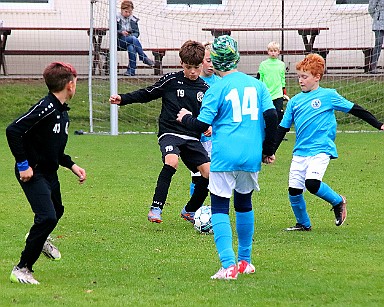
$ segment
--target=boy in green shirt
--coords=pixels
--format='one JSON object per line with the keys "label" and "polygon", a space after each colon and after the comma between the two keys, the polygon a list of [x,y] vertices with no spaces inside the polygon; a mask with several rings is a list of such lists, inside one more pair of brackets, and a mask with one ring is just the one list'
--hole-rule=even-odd
{"label": "boy in green shirt", "polygon": [[265,60],[260,63],[259,70],[256,78],[265,83],[270,93],[275,107],[278,115],[278,124],[280,123],[284,115],[283,104],[285,96],[288,98],[286,95],[285,82],[285,70],[286,68],[285,63],[278,59],[278,57],[280,54],[280,45],[276,42],[270,42],[267,47],[268,51],[269,58]]}

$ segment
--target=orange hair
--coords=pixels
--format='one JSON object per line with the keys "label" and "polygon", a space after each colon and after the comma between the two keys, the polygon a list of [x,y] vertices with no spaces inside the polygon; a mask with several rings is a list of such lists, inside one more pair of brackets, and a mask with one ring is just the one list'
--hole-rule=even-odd
{"label": "orange hair", "polygon": [[298,62],[296,66],[296,70],[310,72],[313,76],[320,75],[320,80],[324,74],[325,70],[325,61],[323,57],[318,54],[308,54],[302,61]]}

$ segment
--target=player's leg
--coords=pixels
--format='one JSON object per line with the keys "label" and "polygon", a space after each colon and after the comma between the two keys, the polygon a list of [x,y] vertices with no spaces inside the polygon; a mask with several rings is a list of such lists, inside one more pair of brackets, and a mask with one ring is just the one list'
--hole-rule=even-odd
{"label": "player's leg", "polygon": [[252,244],[254,231],[254,212],[252,206],[252,196],[253,190],[259,191],[258,178],[258,173],[242,172],[238,172],[236,180],[236,184],[234,194],[234,206],[236,214],[236,229],[238,237],[238,271],[242,274],[249,274],[255,272],[255,268],[251,263]]}
{"label": "player's leg", "polygon": [[201,207],[205,200],[208,195],[208,183],[210,160],[207,153],[202,144],[198,141],[187,141],[186,146],[183,146],[180,155],[181,159],[190,171],[195,172],[199,171],[201,175],[196,181],[193,193],[190,199],[186,205],[181,212],[181,217],[188,221],[193,223],[194,213]]}
{"label": "player's leg", "polygon": [[232,173],[217,172],[213,172],[209,174],[211,175],[209,187],[211,194],[212,225],[213,229],[215,246],[217,250],[222,267],[218,272],[210,277],[213,279],[237,279],[238,270],[237,268],[235,254],[233,249],[232,236],[232,232],[229,215],[229,207],[231,194],[235,184],[235,180],[231,174]]}
{"label": "player's leg", "polygon": [[162,169],[159,174],[155,190],[152,203],[148,215],[148,219],[150,222],[161,223],[163,218],[161,216],[163,208],[167,198],[168,192],[172,178],[176,171],[178,166],[178,158],[180,153],[179,146],[183,141],[182,139],[171,135],[164,135],[159,141],[160,150],[161,150],[164,163]]}
{"label": "player's leg", "polygon": [[289,199],[291,207],[296,219],[296,225],[285,229],[288,231],[307,231],[311,230],[311,224],[309,216],[307,212],[305,198],[304,200],[303,192],[305,188],[305,176],[307,165],[308,157],[303,157],[293,156],[290,168],[289,179]]}
{"label": "player's leg", "polygon": [[335,215],[335,222],[336,226],[341,226],[344,222],[347,216],[346,201],[345,197],[342,196],[337,193],[330,187],[326,183],[322,182],[322,179],[328,166],[330,161],[330,157],[325,154],[320,154],[312,157],[308,166],[306,178],[305,185],[308,191],[313,194],[326,201],[332,205]]}
{"label": "player's leg", "polygon": [[283,117],[284,113],[283,105],[284,101],[284,99],[285,98],[281,97],[273,100],[273,103],[276,109],[278,117],[278,123],[279,125]]}
{"label": "player's leg", "polygon": [[[30,230],[26,240],[25,247],[21,254],[20,261],[13,269],[10,278],[12,282],[39,284],[32,276],[33,266],[39,257],[45,242],[49,235],[55,227],[57,223],[56,213],[51,198],[51,189],[46,179],[39,172],[35,171],[33,177],[27,182],[19,182],[29,202],[34,213],[34,223]],[[16,177],[19,179],[18,171],[16,171]]]}
{"label": "player's leg", "polygon": [[[60,188],[60,184],[56,173],[49,178],[49,182],[51,187],[51,197],[54,207],[56,214],[57,221],[58,223],[64,213],[64,207],[62,203],[61,193]],[[61,254],[57,247],[52,243],[53,240],[51,236],[49,235],[43,246],[42,253],[48,258],[54,260],[61,260]]]}

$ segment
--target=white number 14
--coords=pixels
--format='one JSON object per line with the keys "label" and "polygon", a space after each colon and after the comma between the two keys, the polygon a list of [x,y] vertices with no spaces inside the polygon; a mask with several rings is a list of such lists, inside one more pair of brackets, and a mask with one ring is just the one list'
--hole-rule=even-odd
{"label": "white number 14", "polygon": [[250,115],[252,120],[258,120],[258,116],[257,95],[256,88],[252,87],[244,87],[244,93],[243,98],[241,104],[239,94],[237,89],[232,89],[226,97],[225,96],[226,101],[230,101],[232,105],[233,113],[233,118],[234,122],[242,122],[242,115]]}

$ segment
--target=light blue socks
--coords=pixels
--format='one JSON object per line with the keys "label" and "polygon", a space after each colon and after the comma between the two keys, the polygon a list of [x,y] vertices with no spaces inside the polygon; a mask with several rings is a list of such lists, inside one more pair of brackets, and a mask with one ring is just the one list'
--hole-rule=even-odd
{"label": "light blue socks", "polygon": [[310,219],[308,214],[306,210],[306,204],[304,199],[303,194],[293,196],[289,195],[289,200],[291,204],[292,208],[293,211],[296,218],[297,223],[301,224],[302,225],[307,228],[311,226]]}
{"label": "light blue socks", "polygon": [[252,242],[254,231],[254,210],[247,212],[236,212],[236,228],[238,236],[238,261],[243,260],[248,261],[246,262],[251,263]]}
{"label": "light blue socks", "polygon": [[219,258],[224,268],[227,268],[232,265],[236,264],[235,254],[233,249],[232,242],[232,232],[230,223],[230,219],[228,214],[220,213],[212,214],[212,219],[211,217],[213,228],[215,245],[219,255]]}
{"label": "light blue socks", "polygon": [[320,187],[317,193],[315,193],[315,195],[321,198],[329,203],[333,206],[335,206],[342,202],[342,197],[330,188],[326,183],[322,182],[321,181]]}

